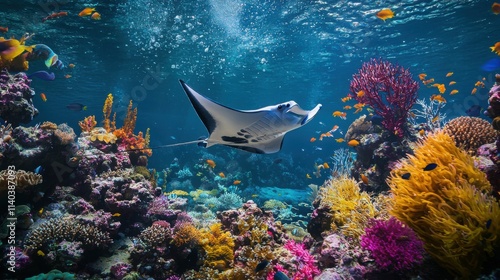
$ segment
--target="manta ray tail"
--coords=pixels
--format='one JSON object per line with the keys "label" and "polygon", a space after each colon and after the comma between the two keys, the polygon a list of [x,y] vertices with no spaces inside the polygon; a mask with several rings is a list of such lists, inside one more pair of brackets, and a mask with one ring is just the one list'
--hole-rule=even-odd
{"label": "manta ray tail", "polygon": [[153,147],[136,149],[131,149],[120,151],[121,152],[131,152],[135,151],[148,150],[165,148],[169,147],[180,146],[197,143],[200,146],[204,147],[206,146],[206,142],[202,139],[200,140],[196,140],[184,142],[177,143],[164,145],[157,146]]}

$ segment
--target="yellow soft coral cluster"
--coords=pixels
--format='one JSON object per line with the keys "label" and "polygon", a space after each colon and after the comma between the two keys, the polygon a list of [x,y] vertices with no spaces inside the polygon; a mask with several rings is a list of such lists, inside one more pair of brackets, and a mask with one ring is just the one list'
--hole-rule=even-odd
{"label": "yellow soft coral cluster", "polygon": [[90,140],[93,141],[100,141],[109,144],[113,144],[116,142],[117,138],[113,133],[107,132],[103,129],[99,128],[94,128],[90,133]]}
{"label": "yellow soft coral cluster", "polygon": [[[338,230],[345,235],[353,238],[353,241],[358,242],[360,237],[363,233],[370,219],[375,218],[386,218],[381,213],[377,204],[373,202],[369,194],[365,192],[361,192],[357,182],[353,179],[346,176],[340,176],[326,181],[319,192],[320,199],[320,207],[328,207],[332,215],[333,219],[331,226],[332,230]],[[383,196],[377,200],[383,201]]]}
{"label": "yellow soft coral cluster", "polygon": [[[426,250],[444,267],[461,278],[471,278],[479,272],[483,261],[490,256],[500,244],[500,207],[498,201],[490,195],[491,187],[485,175],[474,166],[473,158],[455,146],[453,139],[448,135],[440,131],[429,136],[415,148],[415,154],[401,161],[399,169],[393,170],[388,181],[393,195],[390,213],[411,227],[424,242]],[[438,164],[432,171],[425,167],[432,163]]]}
{"label": "yellow soft coral cluster", "polygon": [[209,230],[202,230],[201,238],[200,243],[204,250],[206,255],[204,262],[204,265],[216,269],[221,270],[225,270],[231,267],[233,261],[234,255],[234,249],[235,243],[231,236],[230,232],[224,231],[222,229],[222,224],[216,223],[211,225]]}
{"label": "yellow soft coral cluster", "polygon": [[181,246],[185,246],[192,247],[198,245],[201,238],[201,234],[199,230],[192,224],[187,222],[185,222],[178,225],[174,228],[174,233],[172,243],[179,247]]}

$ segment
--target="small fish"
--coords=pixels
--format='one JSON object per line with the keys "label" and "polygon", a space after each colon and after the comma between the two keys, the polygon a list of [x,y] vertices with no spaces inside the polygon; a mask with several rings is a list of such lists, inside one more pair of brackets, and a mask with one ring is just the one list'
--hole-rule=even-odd
{"label": "small fish", "polygon": [[436,101],[440,103],[446,103],[446,99],[443,96],[434,94],[434,95],[431,96],[430,100],[432,101]]}
{"label": "small fish", "polygon": [[67,108],[73,111],[78,111],[87,110],[87,106],[84,105],[80,103],[71,103],[67,105],[66,104],[66,109]]}
{"label": "small fish", "polygon": [[477,87],[485,88],[483,87],[485,86],[484,82],[480,81],[477,81],[474,86]]}
{"label": "small fish", "polygon": [[454,81],[450,81],[449,84],[449,86],[456,84],[456,82]]}
{"label": "small fish", "polygon": [[306,175],[306,176],[307,179],[311,179],[312,178],[308,172]]}
{"label": "small fish", "polygon": [[450,94],[451,95],[457,94],[459,91],[455,89],[451,91]]}
{"label": "small fish", "polygon": [[43,93],[41,93],[40,96],[42,100],[42,101],[46,102],[47,100],[47,98],[45,94]]}
{"label": "small fish", "polygon": [[426,130],[422,129],[417,133],[421,136],[424,136],[425,132],[425,131]]}
{"label": "small fish", "polygon": [[429,164],[422,169],[425,171],[430,171],[435,169],[435,168],[439,165],[435,163],[431,163]]}
{"label": "small fish", "polygon": [[44,208],[42,208],[38,211],[38,215],[41,216],[43,214],[44,210]]}
{"label": "small fish", "polygon": [[39,174],[40,174],[44,171],[42,166],[41,165],[39,166],[34,169],[34,173]]}
{"label": "small fish", "polygon": [[233,185],[238,185],[242,182],[239,180],[234,180],[233,183]]}
{"label": "small fish", "polygon": [[220,176],[218,177],[225,178],[226,177],[224,173],[222,172],[221,171],[218,175]]}
{"label": "small fish", "polygon": [[496,53],[496,54],[500,55],[500,42],[496,42],[491,48],[490,46],[491,51]]}
{"label": "small fish", "polygon": [[368,184],[369,182],[369,181],[368,177],[363,174],[361,174],[360,177],[361,179],[364,184]]}
{"label": "small fish", "polygon": [[0,25],[0,32],[5,33],[7,33],[9,28],[7,27],[1,27]]}
{"label": "small fish", "polygon": [[427,75],[428,74],[422,73],[418,75],[420,80],[423,81],[424,81]]}
{"label": "small fish", "polygon": [[360,143],[358,140],[354,139],[350,140],[347,144],[349,145],[347,146],[355,147],[359,145]]}
{"label": "small fish", "polygon": [[37,253],[38,256],[43,257],[45,256],[45,254],[42,250],[38,250]]}
{"label": "small fish", "polygon": [[310,142],[312,143],[316,141],[317,139],[315,137],[311,137],[313,138],[310,138]]}
{"label": "small fish", "polygon": [[119,217],[122,215],[119,213],[115,213],[111,215],[114,217]]}
{"label": "small fish", "polygon": [[274,276],[274,280],[290,280],[290,278],[283,273],[284,272],[278,271],[277,271]]}
{"label": "small fish", "polygon": [[68,79],[72,77],[73,76],[69,74],[65,74],[67,75],[64,75],[64,78]]}
{"label": "small fish", "polygon": [[198,172],[196,175],[198,177],[200,177],[204,174],[202,172]]}
{"label": "small fish", "polygon": [[446,77],[449,77],[453,75],[455,73],[453,72],[448,72],[446,75]]}
{"label": "small fish", "polygon": [[492,223],[492,219],[488,219],[486,223],[486,229],[489,229]]}
{"label": "small fish", "polygon": [[80,17],[90,16],[94,11],[95,13],[95,8],[86,7],[88,8],[84,8],[78,15]]}
{"label": "small fish", "polygon": [[405,180],[409,180],[410,176],[411,178],[411,173],[406,173],[402,174],[401,178]]}
{"label": "small fish", "polygon": [[394,17],[394,14],[392,10],[390,9],[383,9],[376,14],[377,18],[384,20],[389,19]]}
{"label": "small fish", "polygon": [[439,120],[439,116],[440,115],[436,116],[430,121],[433,123],[437,122]]}
{"label": "small fish", "polygon": [[482,107],[478,105],[473,105],[468,109],[467,108],[466,113],[468,116],[475,117],[479,117],[481,113]]}
{"label": "small fish", "polygon": [[500,4],[495,2],[492,5],[491,9],[494,14],[496,15],[500,14]]}
{"label": "small fish", "polygon": [[359,98],[364,96],[365,94],[366,93],[362,90],[361,90],[357,92],[357,97]]}
{"label": "small fish", "polygon": [[264,260],[257,264],[257,265],[255,269],[255,272],[258,272],[263,270],[268,266],[269,262],[270,261]]}
{"label": "small fish", "polygon": [[336,142],[341,143],[345,141],[343,138],[337,138],[336,140],[335,138]]}
{"label": "small fish", "polygon": [[207,160],[206,161],[206,162],[212,169],[215,168],[216,164],[213,160],[209,159]]}
{"label": "small fish", "polygon": [[347,105],[343,107],[344,110],[348,110],[352,109],[352,106],[348,105]]}
{"label": "small fish", "polygon": [[345,103],[346,102],[352,99],[352,97],[351,96],[348,96],[341,98],[341,101]]}
{"label": "small fish", "polygon": [[69,15],[68,14],[68,12],[67,12],[61,11],[63,12],[55,12],[46,17],[45,16],[42,20],[42,22],[44,22],[49,19],[53,19],[65,16]]}
{"label": "small fish", "polygon": [[94,12],[91,16],[91,19],[96,20],[101,20],[101,16],[98,12]]}
{"label": "small fish", "polygon": [[345,120],[346,118],[346,113],[344,112],[338,111],[334,111],[332,114],[333,117],[339,117]]}
{"label": "small fish", "polygon": [[67,66],[70,68],[74,68],[76,65],[72,63],[71,63]]}
{"label": "small fish", "polygon": [[473,88],[473,90],[471,92],[472,95],[476,94],[477,90],[477,88]]}
{"label": "small fish", "polygon": [[252,198],[256,198],[260,196],[257,194],[252,194],[251,196]]}
{"label": "small fish", "polygon": [[422,81],[424,85],[427,85],[434,82],[434,78],[433,78],[426,80]]}
{"label": "small fish", "polygon": [[38,71],[27,75],[28,78],[31,79],[34,77],[37,78],[47,81],[52,81],[55,79],[55,75],[53,72],[49,73],[45,71]]}
{"label": "small fish", "polygon": [[324,162],[322,166],[326,169],[330,168],[327,162],[325,162],[325,164]]}
{"label": "small fish", "polygon": [[339,126],[338,125],[334,125],[330,131],[328,132],[333,133],[339,129]]}
{"label": "small fish", "polygon": [[444,84],[439,84],[437,87],[440,93],[443,94],[446,90],[446,88]]}

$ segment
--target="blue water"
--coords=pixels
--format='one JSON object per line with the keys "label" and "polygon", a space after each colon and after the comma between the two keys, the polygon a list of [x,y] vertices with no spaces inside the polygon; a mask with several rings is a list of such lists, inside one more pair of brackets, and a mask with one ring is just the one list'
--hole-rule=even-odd
{"label": "blue water", "polygon": [[[287,135],[281,153],[270,158],[289,157],[306,172],[311,172],[315,160],[329,158],[335,149],[346,147],[330,138],[310,144],[309,138],[318,136],[317,131],[327,132],[336,123],[344,133],[356,116],[349,111],[347,121],[331,117],[333,111],[342,109],[340,98],[348,93],[350,79],[363,63],[372,58],[383,58],[409,69],[418,81],[418,73],[424,73],[442,83],[447,82],[446,73],[453,72],[459,94],[448,98],[447,117],[462,116],[471,105],[487,106],[487,90],[493,82],[493,73],[482,70],[480,66],[497,56],[488,49],[497,42],[500,17],[490,12],[492,1],[265,1],[261,0],[155,1],[138,0],[134,1],[53,1],[48,4],[43,1],[1,1],[0,26],[9,26],[9,32],[5,36],[20,36],[26,32],[37,34],[29,43],[48,44],[65,64],[74,63],[76,68],[56,71],[57,79],[52,82],[36,80],[31,83],[37,93],[45,92],[48,102],[35,98],[35,105],[41,112],[30,125],[45,121],[66,122],[79,132],[77,122],[90,114],[102,121],[102,105],[107,94],[111,92],[116,96],[114,110],[122,120],[128,101],[132,100],[139,111],[136,131],[151,129],[152,146],[193,140],[207,133],[178,83],[181,78],[199,92],[223,104],[240,109],[253,109],[294,99],[305,109],[310,109],[318,103],[324,104],[322,110],[311,123]],[[200,148],[192,145],[155,150],[148,166],[164,169],[174,157],[196,157]],[[77,17],[78,12],[88,6],[94,6],[103,18],[99,21]],[[374,16],[381,8],[391,8],[396,16],[384,22]],[[53,11],[69,11],[69,16],[41,23],[41,19]],[[73,101],[88,105],[88,111],[72,112],[64,107]],[[486,87],[473,96],[469,95],[475,82],[485,77]],[[213,147],[208,152],[227,158],[227,147]],[[436,91],[421,85],[419,92],[420,98],[427,98]],[[33,62],[28,72],[44,70],[43,62]],[[238,156],[245,159],[249,154],[238,151]],[[67,72],[73,76],[69,80],[63,77]]]}

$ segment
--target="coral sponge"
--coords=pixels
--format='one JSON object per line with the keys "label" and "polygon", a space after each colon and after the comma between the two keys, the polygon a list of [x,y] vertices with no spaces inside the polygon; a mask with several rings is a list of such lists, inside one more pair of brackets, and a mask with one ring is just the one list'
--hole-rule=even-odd
{"label": "coral sponge", "polygon": [[[415,154],[400,162],[400,167],[392,171],[388,182],[393,196],[391,214],[412,228],[424,243],[425,249],[443,266],[456,275],[465,278],[470,278],[479,272],[482,263],[500,244],[500,204],[490,195],[491,187],[484,173],[477,169],[471,156],[455,146],[452,138],[441,131],[430,135],[414,149]],[[432,170],[426,167],[432,162],[438,166]]]}
{"label": "coral sponge", "polygon": [[478,148],[482,145],[495,142],[498,134],[487,121],[476,117],[461,116],[450,121],[444,126],[444,132],[451,136],[454,140],[457,146],[465,150],[471,155],[475,155]]}
{"label": "coral sponge", "polygon": [[411,228],[407,227],[393,217],[388,220],[372,220],[371,225],[365,229],[365,233],[361,238],[361,246],[370,252],[378,266],[382,269],[407,270],[412,268],[413,266],[422,262],[424,249],[422,241],[416,235]]}

